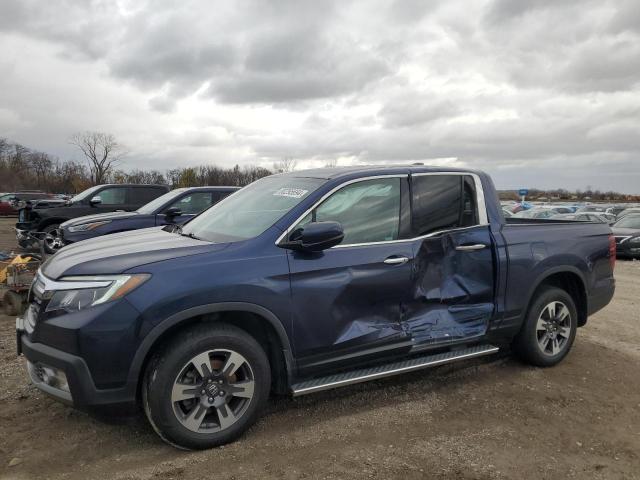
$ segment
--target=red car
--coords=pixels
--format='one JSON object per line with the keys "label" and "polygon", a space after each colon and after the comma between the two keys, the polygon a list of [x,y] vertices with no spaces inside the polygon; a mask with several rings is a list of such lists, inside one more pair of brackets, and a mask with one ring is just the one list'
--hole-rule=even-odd
{"label": "red car", "polygon": [[54,197],[50,194],[38,191],[26,191],[24,192],[7,193],[0,196],[0,216],[17,215],[18,213],[17,201],[26,201],[37,200]]}

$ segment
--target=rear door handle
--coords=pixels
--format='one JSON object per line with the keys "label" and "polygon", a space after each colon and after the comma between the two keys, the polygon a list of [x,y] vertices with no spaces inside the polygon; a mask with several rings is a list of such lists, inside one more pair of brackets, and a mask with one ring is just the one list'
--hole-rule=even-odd
{"label": "rear door handle", "polygon": [[456,251],[461,251],[463,252],[480,250],[486,248],[486,244],[472,244],[470,245],[460,245],[455,247]]}
{"label": "rear door handle", "polygon": [[384,260],[385,265],[386,264],[393,265],[399,265],[407,263],[409,260],[409,258],[404,256],[396,256],[392,257],[389,257]]}

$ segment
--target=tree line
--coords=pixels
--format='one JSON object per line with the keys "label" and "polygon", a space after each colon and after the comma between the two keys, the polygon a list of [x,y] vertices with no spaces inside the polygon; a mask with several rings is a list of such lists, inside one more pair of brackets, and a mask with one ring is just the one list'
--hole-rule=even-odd
{"label": "tree line", "polygon": [[[223,168],[211,165],[175,168],[164,171],[137,169],[126,171],[119,168],[122,159],[126,153],[111,135],[94,132],[86,132],[72,136],[71,143],[79,147],[85,157],[85,162],[62,160],[52,155],[0,138],[0,192],[13,192],[23,190],[39,190],[54,193],[76,194],[93,185],[106,183],[166,184],[173,188],[196,186],[216,185],[243,186],[274,172],[258,166],[235,166],[231,168]],[[285,170],[274,165],[276,171]]]}
{"label": "tree line", "polygon": [[[110,134],[99,132],[81,132],[73,135],[69,141],[83,153],[86,162],[62,160],[47,153],[28,148],[0,137],[0,192],[11,192],[23,190],[40,190],[52,193],[75,194],[93,185],[105,183],[164,184],[174,188],[211,185],[243,186],[272,173],[292,171],[296,168],[296,161],[288,156],[273,165],[273,171],[257,166],[236,166],[229,168],[207,165],[169,169],[165,171],[136,169],[128,171],[118,168],[127,153],[125,148]],[[530,189],[527,198],[531,200],[628,201],[640,201],[640,196],[622,194],[611,191],[603,192],[588,186],[584,190],[570,191],[564,189],[546,190]],[[516,191],[499,191],[500,200],[520,200]],[[335,166],[335,162],[328,162],[326,166]]]}

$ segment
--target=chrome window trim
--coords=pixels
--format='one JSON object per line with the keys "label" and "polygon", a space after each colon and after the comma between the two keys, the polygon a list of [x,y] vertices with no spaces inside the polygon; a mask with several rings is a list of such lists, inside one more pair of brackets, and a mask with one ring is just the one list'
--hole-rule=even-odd
{"label": "chrome window trim", "polygon": [[[476,194],[476,205],[478,212],[478,223],[472,226],[441,230],[420,236],[404,239],[352,244],[340,244],[330,248],[332,249],[379,245],[411,242],[436,236],[444,233],[468,230],[479,227],[485,227],[489,225],[483,188],[480,178],[477,174],[469,172],[421,172],[410,174],[414,177],[432,175],[446,175],[469,176],[474,179]],[[410,173],[402,174],[377,175],[353,179],[336,186],[324,195],[318,200],[292,223],[275,241],[275,245],[279,245],[291,232],[298,223],[327,198],[337,191],[349,185],[363,181],[387,178],[408,178]]]}

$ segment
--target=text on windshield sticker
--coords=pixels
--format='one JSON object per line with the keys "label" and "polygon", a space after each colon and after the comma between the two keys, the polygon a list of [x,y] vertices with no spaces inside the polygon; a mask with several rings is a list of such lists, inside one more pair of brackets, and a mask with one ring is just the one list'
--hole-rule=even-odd
{"label": "text on windshield sticker", "polygon": [[308,191],[308,190],[293,188],[282,188],[273,193],[274,196],[280,196],[294,198],[302,198]]}

